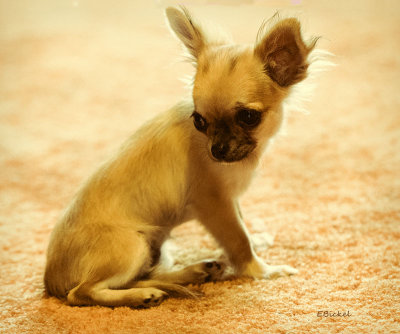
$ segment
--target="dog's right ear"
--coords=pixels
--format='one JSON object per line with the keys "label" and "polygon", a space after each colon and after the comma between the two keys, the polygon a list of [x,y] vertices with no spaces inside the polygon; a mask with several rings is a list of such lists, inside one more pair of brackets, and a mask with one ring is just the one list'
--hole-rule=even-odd
{"label": "dog's right ear", "polygon": [[180,10],[174,7],[168,7],[165,12],[168,21],[171,28],[174,32],[177,37],[181,40],[191,55],[196,59],[197,59],[205,45],[204,35],[199,26],[196,25],[187,9],[181,5]]}

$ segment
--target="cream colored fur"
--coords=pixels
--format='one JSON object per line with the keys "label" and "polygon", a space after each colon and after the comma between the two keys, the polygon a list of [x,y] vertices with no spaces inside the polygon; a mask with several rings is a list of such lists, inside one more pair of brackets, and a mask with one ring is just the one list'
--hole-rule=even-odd
{"label": "cream colored fur", "polygon": [[[259,38],[255,48],[226,44],[220,40],[214,41],[195,23],[186,9],[168,8],[166,12],[171,28],[187,49],[197,69],[193,87],[193,99],[183,101],[146,124],[127,141],[118,153],[102,166],[82,187],[53,232],[49,246],[45,278],[46,289],[49,294],[66,299],[71,305],[140,306],[155,306],[169,293],[192,295],[183,285],[221,278],[226,264],[219,261],[204,261],[175,272],[168,272],[159,261],[160,249],[172,229],[185,221],[196,219],[203,224],[221,245],[237,275],[244,275],[259,279],[296,274],[296,270],[288,266],[269,266],[255,255],[240,213],[238,198],[249,186],[262,154],[271,138],[277,133],[282,121],[282,103],[289,93],[290,87],[305,77],[308,64],[307,58],[314,45],[307,46],[302,40],[297,19],[281,20],[269,31]],[[225,128],[233,129],[226,143],[241,150],[240,137],[251,138],[253,144],[238,161],[228,162],[218,158],[211,152],[222,119]],[[237,106],[263,115],[260,124],[249,129],[237,126]],[[194,127],[192,114],[195,110],[210,124],[203,133]]]}

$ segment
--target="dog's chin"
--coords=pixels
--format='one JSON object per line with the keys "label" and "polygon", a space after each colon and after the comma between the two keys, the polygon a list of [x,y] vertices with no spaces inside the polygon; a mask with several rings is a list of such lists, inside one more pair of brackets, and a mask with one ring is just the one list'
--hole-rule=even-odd
{"label": "dog's chin", "polygon": [[226,165],[230,165],[236,163],[244,161],[248,157],[251,152],[245,152],[238,154],[230,155],[220,159],[217,158],[212,155],[211,151],[208,151],[208,154],[211,160],[218,163]]}

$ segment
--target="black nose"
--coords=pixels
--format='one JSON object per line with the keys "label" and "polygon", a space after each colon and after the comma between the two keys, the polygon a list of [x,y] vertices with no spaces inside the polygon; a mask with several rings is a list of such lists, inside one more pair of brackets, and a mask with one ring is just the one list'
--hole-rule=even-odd
{"label": "black nose", "polygon": [[229,146],[223,143],[220,143],[212,145],[211,150],[212,155],[217,159],[220,160],[225,158],[227,153],[229,149]]}

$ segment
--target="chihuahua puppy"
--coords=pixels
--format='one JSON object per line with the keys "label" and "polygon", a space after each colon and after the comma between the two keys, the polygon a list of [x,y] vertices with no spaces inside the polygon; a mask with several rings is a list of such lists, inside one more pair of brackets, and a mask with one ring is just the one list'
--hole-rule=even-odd
{"label": "chihuahua puppy", "polygon": [[236,274],[257,279],[266,279],[295,274],[296,270],[288,265],[268,265],[255,254],[241,215],[238,199],[249,185],[263,152],[271,138],[277,133],[283,118],[282,103],[289,94],[291,87],[306,77],[309,64],[309,56],[317,40],[307,43],[302,38],[298,19],[292,18],[278,20],[268,31],[264,26],[260,29],[255,46],[238,46],[206,34],[184,7],[166,9],[166,16],[172,30],[184,45],[196,67],[192,98],[185,100],[146,124],[129,139],[116,155],[107,162],[83,185],[64,215],[53,230],[48,250],[44,281],[47,293],[67,300],[70,305],[91,305],[145,307],[158,305],[168,293],[192,294],[184,285],[220,279],[226,266],[222,261],[203,261],[178,271],[164,270],[160,261],[161,247],[174,227],[189,220],[198,219],[220,244]]}

